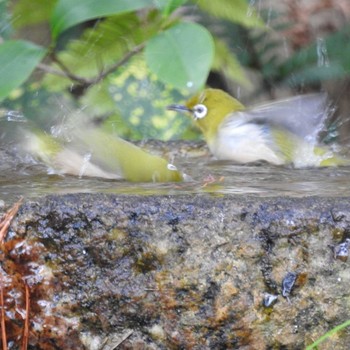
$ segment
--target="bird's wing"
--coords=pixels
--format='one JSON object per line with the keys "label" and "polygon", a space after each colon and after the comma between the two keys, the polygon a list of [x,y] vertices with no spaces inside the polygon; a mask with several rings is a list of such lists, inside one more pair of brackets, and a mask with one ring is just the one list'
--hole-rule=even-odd
{"label": "bird's wing", "polygon": [[315,139],[322,129],[324,129],[327,118],[331,115],[332,109],[328,101],[326,93],[318,93],[314,94],[301,95],[278,101],[269,103],[235,112],[230,116],[224,120],[220,127],[225,128],[229,128],[248,123],[265,124],[270,125],[287,130],[296,136],[303,138]]}
{"label": "bird's wing", "polygon": [[168,163],[166,159],[149,153],[137,146],[120,138],[115,135],[111,135],[101,130],[94,128],[86,128],[81,131],[75,130],[74,135],[77,140],[91,150],[92,160],[112,172],[117,171],[121,172],[124,178],[129,181],[136,182],[171,182],[182,181],[182,174],[178,171],[174,165]]}
{"label": "bird's wing", "polygon": [[50,167],[50,172],[80,176],[97,177],[111,179],[122,179],[120,168],[119,170],[113,169],[113,172],[102,168],[91,161],[89,154],[85,149],[84,153],[77,149],[64,145],[56,138],[38,129],[28,130],[22,129],[22,137],[24,141],[22,146],[24,151],[30,153],[34,158],[38,159]]}

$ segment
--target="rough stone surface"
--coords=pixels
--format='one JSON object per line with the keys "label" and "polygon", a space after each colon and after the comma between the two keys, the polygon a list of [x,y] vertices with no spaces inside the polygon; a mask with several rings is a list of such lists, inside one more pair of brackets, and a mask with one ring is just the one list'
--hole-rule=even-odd
{"label": "rough stone surface", "polygon": [[[119,344],[118,349],[301,349],[335,326],[349,319],[350,293],[349,261],[345,258],[337,259],[332,248],[350,237],[350,202],[348,198],[332,199],[311,197],[299,199],[283,198],[247,198],[230,195],[221,195],[138,196],[76,194],[59,196],[48,196],[36,202],[26,202],[21,208],[0,251],[4,290],[7,333],[13,349],[19,349],[24,315],[24,282],[30,287],[30,318],[29,349],[112,349]],[[347,349],[350,342],[350,330],[343,330],[324,343],[324,349]],[[262,305],[267,293],[278,298],[269,306]]]}

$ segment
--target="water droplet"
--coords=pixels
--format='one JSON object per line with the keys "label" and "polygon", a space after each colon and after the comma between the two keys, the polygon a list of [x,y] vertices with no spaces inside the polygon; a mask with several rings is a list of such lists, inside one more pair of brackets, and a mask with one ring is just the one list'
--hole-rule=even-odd
{"label": "water droplet", "polygon": [[344,262],[347,261],[349,254],[350,243],[350,239],[348,238],[342,243],[341,243],[334,247],[333,252],[334,250],[334,258],[337,259],[338,259]]}
{"label": "water droplet", "polygon": [[169,163],[167,166],[168,170],[175,171],[177,171],[177,167],[174,165]]}
{"label": "water droplet", "polygon": [[193,87],[193,82],[192,81],[188,81],[186,84],[187,87],[189,88]]}
{"label": "water droplet", "polygon": [[264,297],[263,302],[264,307],[269,307],[273,305],[277,300],[278,296],[277,295],[273,295],[269,293],[265,293]]}

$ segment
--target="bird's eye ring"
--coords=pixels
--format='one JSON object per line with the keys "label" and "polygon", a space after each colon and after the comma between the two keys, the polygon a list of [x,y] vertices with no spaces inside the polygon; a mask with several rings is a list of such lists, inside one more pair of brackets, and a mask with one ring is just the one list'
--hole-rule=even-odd
{"label": "bird's eye ring", "polygon": [[205,105],[201,104],[198,104],[193,107],[193,112],[194,118],[195,120],[203,118],[207,115],[207,107]]}

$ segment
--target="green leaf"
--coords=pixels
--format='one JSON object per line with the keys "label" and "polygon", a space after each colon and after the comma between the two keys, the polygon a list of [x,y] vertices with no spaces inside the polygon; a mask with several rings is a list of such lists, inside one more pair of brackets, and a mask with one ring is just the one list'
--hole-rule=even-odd
{"label": "green leaf", "polygon": [[265,26],[263,22],[256,12],[253,6],[248,4],[246,0],[218,0],[214,1],[200,0],[196,0],[195,2],[198,7],[204,11],[214,16],[231,21],[232,22],[237,23],[249,28],[252,27],[263,27]]}
{"label": "green leaf", "polygon": [[187,0],[164,0],[158,5],[157,5],[159,9],[161,9],[164,16],[168,16],[179,7],[183,5],[183,4],[187,2]]}
{"label": "green leaf", "polygon": [[150,72],[143,57],[138,56],[133,58],[128,64],[118,71],[115,75],[110,77],[110,93],[115,102],[114,111],[118,111],[120,115],[113,115],[105,121],[104,126],[108,129],[118,133],[118,135],[128,139],[138,140],[147,139],[157,139],[165,141],[171,139],[179,139],[191,123],[190,118],[180,118],[174,113],[165,113],[167,105],[186,99],[183,94],[158,80],[156,76]]}
{"label": "green leaf", "polygon": [[0,45],[0,74],[1,78],[0,89],[0,101],[7,97],[11,91],[22,84],[27,79],[46,53],[45,49],[41,47],[25,41],[7,41]]}
{"label": "green leaf", "polygon": [[215,41],[215,57],[214,62],[212,68],[218,71],[221,71],[231,79],[247,88],[251,88],[252,86],[245,73],[240,63],[235,54],[231,52],[229,48],[224,41],[217,39]]}
{"label": "green leaf", "polygon": [[117,14],[135,11],[136,10],[149,7],[153,7],[153,0],[107,0],[59,0],[54,10],[51,20],[51,29],[53,38],[55,39],[65,30],[75,25],[91,19]]}
{"label": "green leaf", "polygon": [[18,29],[28,25],[33,25],[48,21],[51,15],[53,9],[56,4],[57,0],[38,0],[32,1],[24,0],[20,0],[15,3],[13,10],[13,26]]}
{"label": "green leaf", "polygon": [[[143,18],[142,21],[136,13],[132,12],[109,17],[102,21],[100,21],[92,28],[86,29],[82,35],[77,39],[70,41],[63,51],[58,52],[59,59],[69,70],[82,77],[89,78],[95,78],[101,73],[101,69],[108,70],[110,66],[117,62],[134,47],[146,41],[152,37],[158,32],[159,28],[162,24],[162,18],[159,13],[148,18]],[[59,91],[67,88],[72,84],[68,78],[47,74],[44,80],[45,85],[51,90]],[[60,68],[54,64],[53,65],[56,69]]]}
{"label": "green leaf", "polygon": [[81,98],[81,103],[89,108],[90,113],[96,115],[101,116],[115,112],[116,106],[115,108],[115,103],[111,95],[108,90],[109,88],[109,83],[106,79],[100,83],[92,86],[88,90]]}
{"label": "green leaf", "polygon": [[203,27],[194,23],[178,23],[178,24],[150,39],[146,46],[145,53],[146,61],[152,72],[156,74],[159,79],[179,89],[188,89],[191,91],[195,91],[202,87],[205,83],[213,61],[214,53],[214,44],[211,34]]}

